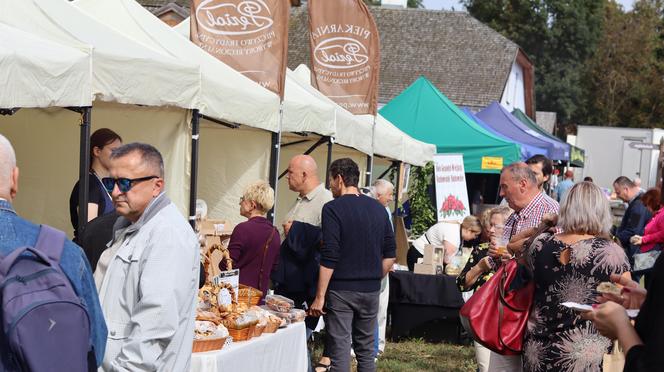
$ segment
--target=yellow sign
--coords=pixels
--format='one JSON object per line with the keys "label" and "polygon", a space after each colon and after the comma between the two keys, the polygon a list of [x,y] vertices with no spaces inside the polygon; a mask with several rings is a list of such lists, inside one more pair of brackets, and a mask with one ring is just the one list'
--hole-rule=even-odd
{"label": "yellow sign", "polygon": [[501,157],[482,157],[482,160],[481,169],[486,170],[501,170],[503,167],[503,158]]}

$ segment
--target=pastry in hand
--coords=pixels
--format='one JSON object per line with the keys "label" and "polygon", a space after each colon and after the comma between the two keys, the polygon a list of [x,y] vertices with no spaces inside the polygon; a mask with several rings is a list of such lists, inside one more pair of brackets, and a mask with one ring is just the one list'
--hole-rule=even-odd
{"label": "pastry in hand", "polygon": [[611,294],[616,296],[619,297],[621,296],[621,290],[615,283],[611,282],[602,282],[597,286],[597,290],[599,293],[606,294]]}

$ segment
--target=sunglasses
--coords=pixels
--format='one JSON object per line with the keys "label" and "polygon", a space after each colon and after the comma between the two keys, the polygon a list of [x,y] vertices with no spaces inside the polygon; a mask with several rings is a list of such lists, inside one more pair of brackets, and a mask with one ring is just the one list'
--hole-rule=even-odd
{"label": "sunglasses", "polygon": [[107,177],[102,179],[102,183],[105,188],[109,194],[113,192],[116,183],[120,192],[125,193],[129,191],[135,184],[140,182],[152,179],[159,178],[158,176],[146,176],[148,177],[143,177],[131,179],[127,178],[115,178]]}

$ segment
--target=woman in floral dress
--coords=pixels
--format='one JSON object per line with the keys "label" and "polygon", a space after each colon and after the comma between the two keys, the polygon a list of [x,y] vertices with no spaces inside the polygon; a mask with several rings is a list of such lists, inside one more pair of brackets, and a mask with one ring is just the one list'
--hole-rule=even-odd
{"label": "woman in floral dress", "polygon": [[608,231],[611,225],[611,215],[608,202],[599,187],[589,182],[581,182],[572,187],[561,205],[558,225],[564,233],[554,235],[547,233],[538,236],[530,247],[525,258],[529,267],[533,269],[535,285],[534,301],[525,337],[523,360],[524,371],[555,371],[564,372],[601,371],[603,356],[611,346],[611,341],[600,335],[590,321],[583,320],[577,312],[561,305],[564,301],[584,304],[593,304],[598,294],[595,288],[602,282],[610,281],[610,274],[622,274],[629,271],[629,264],[622,248],[610,240]]}

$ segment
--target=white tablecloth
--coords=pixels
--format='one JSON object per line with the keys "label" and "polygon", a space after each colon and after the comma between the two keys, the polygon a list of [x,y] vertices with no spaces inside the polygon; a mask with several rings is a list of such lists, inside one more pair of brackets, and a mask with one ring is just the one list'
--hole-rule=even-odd
{"label": "white tablecloth", "polygon": [[291,325],[272,334],[264,334],[257,338],[253,338],[248,341],[237,342],[225,347],[221,350],[201,353],[193,353],[191,372],[260,372],[264,371],[277,372],[306,372],[308,368],[308,361],[305,322],[300,322]]}

